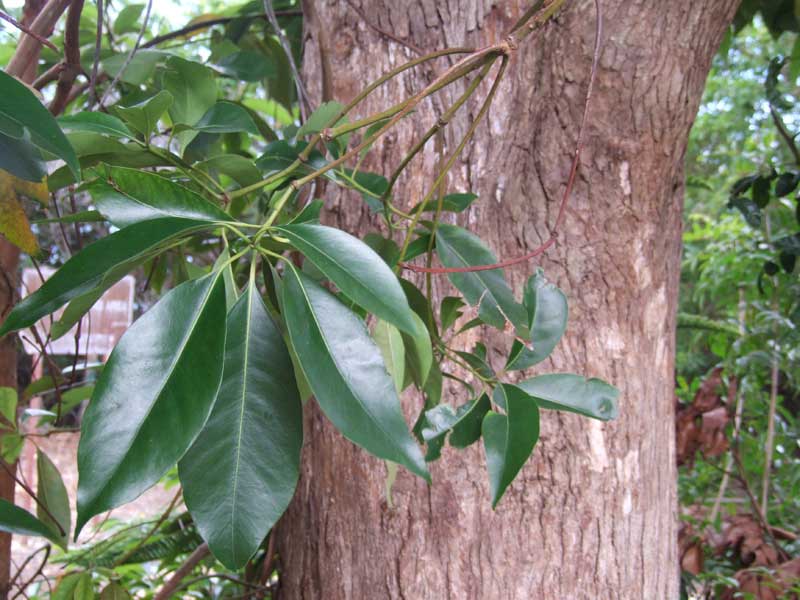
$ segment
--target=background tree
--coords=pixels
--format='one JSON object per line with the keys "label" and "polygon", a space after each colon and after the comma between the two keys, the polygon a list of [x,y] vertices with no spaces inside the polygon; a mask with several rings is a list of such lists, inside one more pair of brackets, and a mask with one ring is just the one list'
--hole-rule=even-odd
{"label": "background tree", "polygon": [[[446,456],[432,471],[438,485],[429,488],[400,472],[392,489],[392,507],[383,497],[387,469],[340,440],[313,410],[307,412],[303,478],[288,516],[280,525],[286,597],[366,597],[380,590],[388,596],[485,597],[673,597],[677,596],[676,502],[673,429],[673,335],[680,263],[684,152],[710,63],[736,8],[736,2],[633,4],[604,0],[604,45],[579,179],[559,244],[541,260],[549,276],[573,299],[569,330],[551,365],[558,370],[576,370],[612,380],[621,388],[620,410],[626,416],[611,424],[588,424],[563,414],[542,419],[542,448],[494,513],[487,505],[487,487],[479,473],[480,451]],[[594,7],[586,1],[565,11],[533,41],[517,49],[507,82],[448,185],[448,191],[474,190],[483,200],[464,218],[502,258],[520,255],[547,239],[574,147],[591,58]],[[306,80],[317,98],[345,99],[404,55],[448,45],[484,45],[498,40],[522,10],[521,2],[489,6],[468,0],[446,5],[430,2],[375,2],[313,2],[305,53]],[[427,103],[408,127],[382,148],[382,163],[369,166],[385,172],[421,134],[443,109]],[[416,203],[438,166],[431,148],[399,187],[410,205]],[[347,231],[360,231],[371,219],[346,195],[328,215]],[[384,89],[364,110],[387,106],[420,86],[426,75],[413,74]],[[441,141],[448,149],[470,120],[457,119],[454,137]],[[531,266],[518,266],[511,277],[518,284]],[[448,293],[444,280],[434,281],[439,296]]]}

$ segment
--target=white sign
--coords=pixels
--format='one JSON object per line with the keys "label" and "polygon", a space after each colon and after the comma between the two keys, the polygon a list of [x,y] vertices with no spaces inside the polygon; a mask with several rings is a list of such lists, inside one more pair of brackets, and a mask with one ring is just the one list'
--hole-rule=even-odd
{"label": "white sign", "polygon": [[[132,324],[135,281],[133,276],[127,275],[107,290],[81,320],[80,331],[77,354],[86,355],[108,356],[123,333]],[[47,345],[47,352],[54,355],[76,355],[75,335],[78,327],[76,324],[72,329],[57,340],[50,340]],[[35,269],[24,269],[22,279],[23,284],[21,294],[23,298],[38,289],[43,282],[39,274]],[[64,311],[65,307],[37,322],[36,328],[43,343],[47,340],[51,325],[59,319]],[[22,331],[23,345],[27,353],[35,355],[40,353],[41,349],[31,333]],[[47,280],[56,270],[52,268],[41,266],[41,274]]]}

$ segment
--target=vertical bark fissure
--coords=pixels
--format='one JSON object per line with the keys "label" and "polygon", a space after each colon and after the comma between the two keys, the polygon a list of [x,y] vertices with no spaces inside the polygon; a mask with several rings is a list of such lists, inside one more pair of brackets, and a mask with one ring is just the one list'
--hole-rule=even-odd
{"label": "vertical bark fissure", "polygon": [[[564,288],[570,300],[570,326],[558,350],[535,372],[570,371],[606,378],[621,387],[620,418],[605,425],[572,415],[543,414],[541,443],[495,513],[490,510],[482,447],[477,445],[464,452],[446,449],[442,461],[432,466],[432,489],[401,470],[393,490],[394,508],[384,502],[384,466],[339,436],[310,402],[307,408],[303,474],[298,496],[280,525],[284,597],[366,598],[384,594],[394,598],[677,598],[676,493],[673,428],[673,336],[680,260],[683,160],[686,142],[713,53],[737,5],[736,0],[716,0],[707,3],[604,0],[606,37],[581,168],[559,244],[541,261],[549,278]],[[594,20],[592,3],[574,1],[536,40],[519,48],[494,106],[448,180],[448,191],[475,191],[482,199],[457,221],[475,231],[502,257],[516,256],[539,245],[549,234],[574,150],[591,56]],[[477,0],[363,0],[357,5],[374,23],[424,50],[464,44],[479,46],[497,41],[521,12],[523,2],[494,3]],[[343,2],[319,0],[314,4],[318,23],[325,25],[334,97],[344,101],[391,66],[414,56],[406,47],[381,36]],[[376,150],[364,168],[386,173],[436,117],[435,105],[427,102]],[[354,234],[376,225],[356,195],[328,189],[326,218]],[[432,142],[398,184],[394,200],[407,208],[421,199],[436,174]],[[362,115],[387,106],[425,85],[424,74],[408,74],[380,89],[358,112]],[[320,94],[317,37],[311,28],[306,49],[306,77],[312,96]],[[455,118],[444,146],[452,150],[478,107],[479,97]],[[517,290],[535,265],[521,265],[508,273]],[[404,397],[408,417],[418,411],[418,397]],[[445,105],[464,89],[454,85],[440,102]],[[447,295],[449,286],[444,278],[434,284],[436,294]],[[448,390],[448,401],[464,402],[459,390]],[[508,341],[490,333],[490,342],[507,347]],[[476,339],[465,335],[465,347]]]}

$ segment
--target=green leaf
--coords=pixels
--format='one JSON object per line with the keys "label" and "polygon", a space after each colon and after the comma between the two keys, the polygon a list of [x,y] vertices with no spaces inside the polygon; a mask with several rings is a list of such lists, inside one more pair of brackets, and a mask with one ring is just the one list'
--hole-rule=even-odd
{"label": "green leaf", "polygon": [[165,244],[208,227],[208,223],[184,219],[164,218],[133,225],[122,229],[91,244],[71,258],[38,289],[17,304],[0,327],[0,336],[30,326],[43,317],[54,312],[70,300],[86,295],[101,294],[100,289],[107,289],[136,266],[162,249]]}
{"label": "green leaf", "polygon": [[733,197],[729,200],[728,205],[729,208],[735,208],[739,210],[747,222],[751,227],[758,228],[761,226],[762,215],[761,214],[761,210],[757,204],[748,198],[743,196],[738,197]]}
{"label": "green leaf", "polygon": [[369,312],[412,335],[417,334],[417,324],[398,279],[378,254],[358,239],[338,229],[314,224],[296,224],[274,228],[301,252],[347,296]]}
{"label": "green leaf", "polygon": [[515,385],[536,399],[537,404],[542,408],[549,409],[567,411],[602,420],[609,420],[617,417],[617,399],[620,393],[615,387],[599,379],[594,378],[588,379],[582,376],[573,374],[545,374],[524,381]]}
{"label": "green leaf", "polygon": [[251,284],[228,315],[223,379],[211,416],[195,443],[179,463],[179,472],[186,503],[202,535],[217,559],[230,569],[241,569],[257,550],[266,535],[286,509],[293,495],[299,474],[300,453],[303,439],[301,402],[295,385],[291,360],[280,332],[270,317],[255,285]]}
{"label": "green leaf", "polygon": [[562,337],[566,329],[568,318],[568,305],[566,296],[558,287],[547,281],[542,270],[537,268],[536,273],[527,280],[524,296],[524,303],[530,317],[531,349],[525,346],[517,340],[514,341],[506,368],[508,370],[522,370],[537,364],[549,356]]}
{"label": "green leaf", "polygon": [[[484,322],[503,330],[507,321],[512,323],[521,337],[528,337],[527,315],[523,306],[517,302],[500,269],[462,273],[450,273],[449,277],[454,286],[459,289],[470,304],[479,307],[479,315]],[[448,224],[440,224],[436,234],[436,249],[441,262],[447,267],[454,268],[484,265],[497,263],[497,259],[478,237],[462,228]]]}
{"label": "green leaf", "polygon": [[150,98],[136,104],[127,107],[118,105],[111,108],[127,123],[146,138],[151,134],[156,127],[161,116],[172,106],[174,99],[171,93],[165,90],[162,90]]}
{"label": "green leaf", "polygon": [[138,24],[139,19],[145,7],[145,4],[128,4],[121,9],[113,25],[113,30],[116,35],[132,32],[138,32],[140,28]]}
{"label": "green leaf", "polygon": [[102,591],[100,595],[100,600],[130,600],[131,597],[125,589],[119,584],[113,581],[111,581]]}
{"label": "green leaf", "polygon": [[120,119],[112,115],[100,112],[82,112],[72,115],[59,117],[58,122],[64,131],[77,131],[90,132],[108,135],[115,137],[120,137],[133,139],[134,135]]}
{"label": "green leaf", "polygon": [[[169,109],[170,116],[174,124],[184,124],[194,126],[217,101],[217,88],[215,75],[213,70],[199,63],[173,56],[167,60],[164,71],[161,75],[161,86],[172,94],[174,101]],[[194,131],[185,131],[176,135],[184,149],[198,133]]]}
{"label": "green leaf", "polygon": [[[427,381],[433,364],[433,354],[431,341],[429,333],[425,325],[421,319],[416,313],[412,313],[412,317],[416,323],[416,332],[412,335],[401,332],[402,337],[406,351],[406,363],[412,379],[422,388]],[[407,387],[404,382],[403,388]]]}
{"label": "green leaf", "polygon": [[440,318],[442,331],[446,331],[455,324],[456,320],[464,313],[460,309],[466,305],[460,297],[447,296],[442,300],[440,310]]}
{"label": "green leaf", "polygon": [[0,169],[7,171],[17,177],[26,181],[39,182],[47,175],[47,167],[41,153],[29,140],[30,136],[20,139],[15,139],[0,132]]}
{"label": "green leaf", "polygon": [[450,445],[457,448],[466,448],[480,438],[483,418],[490,409],[490,402],[487,395],[483,394],[479,399],[470,401],[460,406],[454,411],[450,405],[441,404],[425,412],[420,425],[421,435],[428,447],[426,461],[430,462],[439,459],[447,435],[450,434]]}
{"label": "green leaf", "polygon": [[[16,390],[10,387],[2,386],[0,389],[0,413],[12,427],[16,428],[16,413],[18,398]],[[0,426],[6,428],[5,424],[0,422]]]}
{"label": "green leaf", "polygon": [[97,382],[92,399],[84,416],[78,454],[79,481],[76,535],[91,517],[134,499],[154,484],[181,458],[200,432],[208,417],[221,382],[225,341],[225,292],[223,280],[218,272],[202,278],[186,282],[169,292],[125,332],[107,362]]}
{"label": "green leaf", "polygon": [[378,320],[373,331],[373,337],[380,350],[384,360],[385,365],[395,384],[395,389],[399,394],[404,389],[405,367],[405,349],[402,336],[399,330],[388,322],[382,320]]}
{"label": "green leaf", "polygon": [[489,411],[483,419],[482,430],[492,498],[492,507],[495,508],[509,486],[531,454],[539,438],[539,412],[535,400],[515,386],[502,384],[496,388],[494,394],[497,399],[495,403],[506,406],[506,415]]}
{"label": "green leaf", "polygon": [[321,132],[339,114],[343,107],[343,105],[335,101],[330,101],[320,105],[309,117],[307,121],[301,126],[296,135],[297,138]]}
{"label": "green leaf", "polygon": [[246,50],[242,50],[227,55],[216,61],[215,66],[219,72],[226,76],[238,80],[250,82],[257,82],[276,74],[276,70],[263,54]]}
{"label": "green leaf", "polygon": [[21,454],[25,439],[25,438],[15,431],[13,432],[5,432],[0,438],[0,456],[6,463],[11,464],[15,463]]}
{"label": "green leaf", "polygon": [[282,282],[282,308],[290,339],[307,380],[322,410],[344,436],[380,458],[397,462],[428,481],[430,477],[421,452],[408,431],[393,382],[387,371],[379,350],[370,337],[362,320],[326,290],[294,268],[289,268]]}
{"label": "green leaf", "polygon": [[198,167],[208,172],[214,172],[229,177],[242,187],[259,182],[262,178],[260,170],[256,167],[253,161],[240,155],[234,154],[220,154],[212,157],[196,165]]}
{"label": "green leaf", "polygon": [[193,191],[158,174],[124,167],[107,167],[107,180],[98,180],[90,184],[87,189],[91,194],[99,211],[111,222],[118,227],[125,227],[134,223],[167,217],[175,217],[213,223],[230,220],[230,216],[221,209]]}
{"label": "green leaf", "polygon": [[55,119],[29,88],[15,78],[0,70],[0,133],[17,140],[21,139],[28,132],[32,143],[40,149],[47,152],[64,161],[69,167],[76,179],[80,179],[80,167],[76,154]]}
{"label": "green leaf", "polygon": [[[455,193],[446,195],[442,199],[442,210],[449,212],[462,212],[468,208],[478,197],[475,193]],[[436,211],[438,207],[438,199],[433,199],[425,205],[425,211]],[[423,204],[420,203],[411,209],[410,214],[418,212],[423,208]]]}
{"label": "green leaf", "polygon": [[192,129],[208,133],[220,133],[245,132],[255,135],[259,135],[259,131],[251,116],[246,109],[232,102],[224,101],[219,101],[209,108],[207,112],[201,117],[199,121],[192,126]]}
{"label": "green leaf", "polygon": [[[120,77],[120,81],[137,86],[144,84],[152,77],[158,64],[164,62],[170,55],[166,52],[149,49],[138,49]],[[129,53],[125,52],[112,55],[102,60],[103,70],[112,78],[116,77],[128,60]]]}
{"label": "green leaf", "polygon": [[0,531],[20,535],[42,537],[46,538],[59,545],[60,543],[58,532],[53,530],[47,525],[25,510],[11,503],[4,499],[0,499]]}
{"label": "green leaf", "polygon": [[37,517],[46,525],[55,532],[64,531],[63,535],[59,535],[58,545],[66,549],[68,542],[71,520],[69,498],[60,473],[57,468],[45,453],[37,449],[37,496],[41,504],[37,504]]}
{"label": "green leaf", "polygon": [[32,220],[31,223],[36,224],[61,223],[66,224],[75,223],[98,222],[106,221],[105,217],[100,212],[93,210],[89,210],[85,211],[81,211],[64,215],[60,217],[43,219]]}
{"label": "green leaf", "polygon": [[82,572],[78,573],[71,573],[65,576],[60,582],[51,597],[51,600],[92,600],[94,597],[91,574],[88,572]]}

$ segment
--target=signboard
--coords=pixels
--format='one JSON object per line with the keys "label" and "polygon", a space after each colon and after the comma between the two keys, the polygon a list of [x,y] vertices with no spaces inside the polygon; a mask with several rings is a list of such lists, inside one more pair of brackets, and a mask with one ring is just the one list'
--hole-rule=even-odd
{"label": "signboard", "polygon": [[[133,303],[135,287],[135,277],[127,275],[105,292],[86,315],[82,318],[77,355],[87,355],[108,356],[125,330],[131,325],[133,316]],[[76,355],[75,335],[78,325],[57,340],[51,340],[47,345],[47,352],[54,355]],[[21,294],[23,298],[39,288],[42,283],[39,273],[34,269],[23,269]],[[51,324],[60,318],[65,309],[61,308],[51,316],[45,317],[36,324],[41,340],[47,340]],[[38,355],[41,349],[29,333],[21,332],[25,351],[29,354]],[[46,280],[56,269],[43,266],[40,271]]]}

